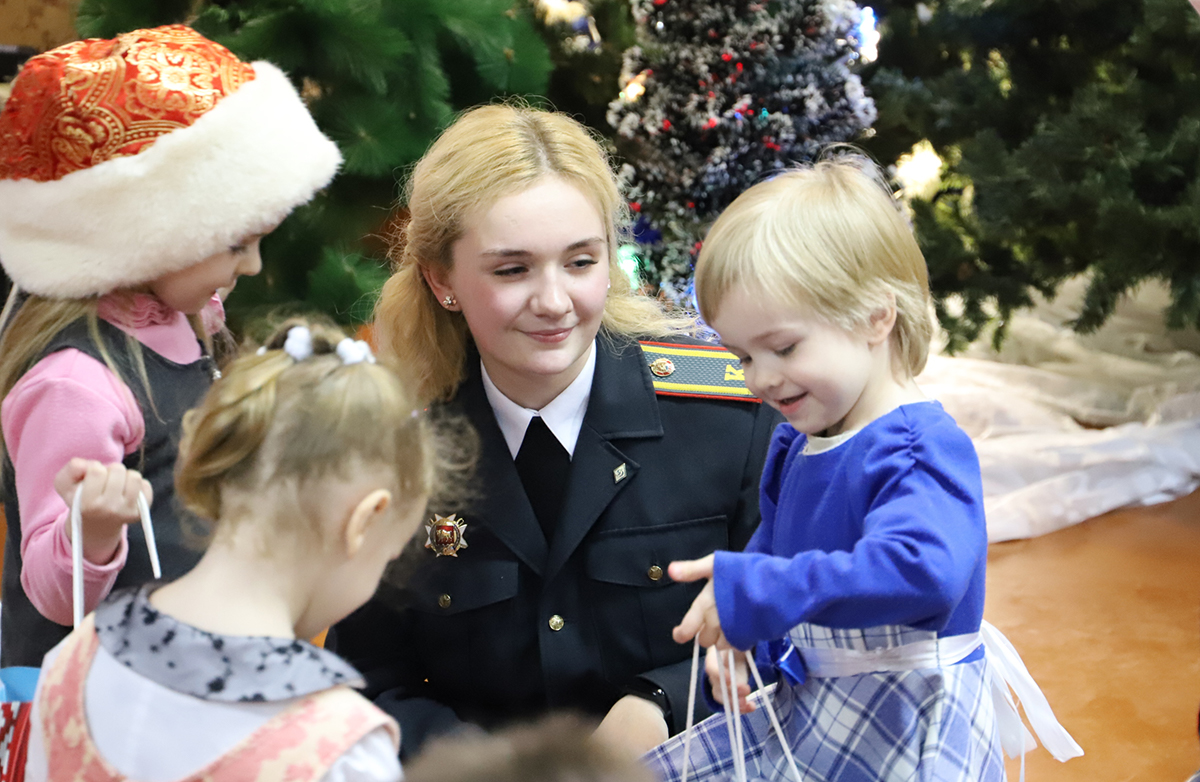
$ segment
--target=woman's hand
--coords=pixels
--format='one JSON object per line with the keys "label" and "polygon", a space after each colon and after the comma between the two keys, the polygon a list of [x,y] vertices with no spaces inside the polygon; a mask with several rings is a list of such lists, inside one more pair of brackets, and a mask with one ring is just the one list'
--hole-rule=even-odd
{"label": "woman's hand", "polygon": [[678,626],[673,629],[672,634],[675,641],[681,644],[686,643],[698,635],[701,646],[708,648],[715,645],[718,649],[732,649],[722,630],[715,600],[715,595],[712,580],[715,555],[711,554],[698,560],[672,562],[669,566],[668,573],[673,580],[679,582],[692,582],[704,578],[710,579],[696,598]]}
{"label": "woman's hand", "polygon": [[136,471],[130,470],[120,463],[105,465],[97,461],[73,458],[57,474],[54,481],[55,489],[69,508],[72,504],[77,487],[82,484],[81,503],[83,557],[94,564],[104,564],[110,561],[120,545],[122,529],[127,524],[139,520],[137,501],[139,492],[145,495],[148,504],[153,500],[152,486]]}
{"label": "woman's hand", "polygon": [[725,693],[721,686],[721,674],[718,670],[718,666],[723,667],[726,682],[730,675],[728,657],[731,652],[734,656],[734,674],[736,685],[736,694],[740,713],[745,714],[754,711],[756,707],[748,702],[751,689],[749,683],[749,671],[746,659],[748,653],[739,651],[719,651],[715,648],[709,648],[706,655],[705,668],[710,684],[714,700],[723,706],[726,700]]}
{"label": "woman's hand", "polygon": [[632,757],[639,757],[669,738],[669,730],[661,709],[653,701],[634,695],[625,695],[615,703],[594,733],[595,738],[620,752],[627,752]]}

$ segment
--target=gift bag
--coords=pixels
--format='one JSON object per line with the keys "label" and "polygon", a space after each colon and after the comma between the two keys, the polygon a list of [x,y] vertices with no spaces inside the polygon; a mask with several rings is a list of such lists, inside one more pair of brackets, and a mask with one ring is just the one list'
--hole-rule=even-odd
{"label": "gift bag", "polygon": [[[759,768],[748,768],[743,737],[743,718],[734,705],[737,701],[736,692],[735,653],[730,649],[722,658],[718,669],[725,710],[725,727],[728,733],[728,745],[733,763],[729,782],[760,782],[764,779]],[[759,700],[759,704],[767,712],[770,727],[786,761],[786,766],[777,770],[783,773],[772,777],[785,779],[789,782],[804,782],[772,704],[770,696],[755,662],[753,653],[746,656],[746,662],[760,693],[766,695]],[[702,726],[694,724],[696,689],[700,674],[700,648],[698,635],[694,642],[687,722],[685,730],[681,782],[688,782],[691,745],[694,736],[703,741],[706,737],[697,735]]]}

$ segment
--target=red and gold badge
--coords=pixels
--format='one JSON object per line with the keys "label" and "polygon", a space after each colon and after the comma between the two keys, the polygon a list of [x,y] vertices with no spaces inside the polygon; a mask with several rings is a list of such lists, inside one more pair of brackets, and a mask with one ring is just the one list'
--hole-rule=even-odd
{"label": "red and gold badge", "polygon": [[435,515],[434,519],[427,523],[427,540],[425,547],[435,552],[436,556],[452,556],[457,557],[458,550],[469,547],[464,537],[467,524],[453,513],[447,516]]}

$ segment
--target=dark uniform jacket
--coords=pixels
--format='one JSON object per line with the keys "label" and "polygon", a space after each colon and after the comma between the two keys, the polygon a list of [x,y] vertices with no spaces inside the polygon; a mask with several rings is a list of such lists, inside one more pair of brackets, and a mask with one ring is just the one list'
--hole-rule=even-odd
{"label": "dark uniform jacket", "polygon": [[691,645],[677,645],[670,635],[703,585],[674,583],[665,573],[670,561],[699,558],[718,549],[741,549],[758,523],[758,487],[761,468],[779,414],[747,395],[735,357],[711,344],[690,352],[703,358],[676,358],[676,362],[736,378],[740,396],[704,396],[722,389],[692,382],[698,396],[687,396],[689,371],[674,378],[658,378],[647,368],[656,356],[633,341],[619,343],[601,334],[589,403],[572,459],[561,521],[549,543],[539,526],[485,393],[477,354],[468,357],[467,377],[449,406],[465,415],[479,432],[481,451],[475,478],[477,497],[469,507],[451,508],[465,522],[464,547],[454,556],[438,556],[424,548],[400,587],[383,586],[372,601],[336,627],[337,649],[367,675],[369,695],[401,722],[405,756],[411,756],[426,736],[454,728],[462,721],[490,727],[551,709],[572,709],[601,717],[626,692],[662,688],[676,733],[686,720]]}

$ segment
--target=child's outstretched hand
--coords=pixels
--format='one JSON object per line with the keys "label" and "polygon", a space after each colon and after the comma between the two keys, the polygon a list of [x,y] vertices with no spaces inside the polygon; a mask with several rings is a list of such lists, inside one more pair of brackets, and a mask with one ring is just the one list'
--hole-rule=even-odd
{"label": "child's outstretched hand", "polygon": [[[706,672],[709,678],[714,698],[719,703],[724,704],[726,698],[721,689],[718,663],[725,666],[725,676],[729,675],[727,658],[728,650],[734,649],[726,638],[721,627],[712,580],[715,555],[709,555],[699,560],[671,562],[668,570],[670,577],[678,582],[690,582],[705,578],[710,579],[695,600],[678,626],[673,629],[673,638],[678,643],[686,643],[698,636],[700,645],[708,648],[705,664]],[[735,677],[738,708],[741,713],[749,713],[755,709],[746,701],[751,691],[748,681],[748,670],[744,653],[735,650]]]}
{"label": "child's outstretched hand", "polygon": [[130,470],[120,463],[105,465],[97,461],[73,458],[57,474],[54,481],[55,490],[70,508],[77,488],[81,483],[83,487],[80,503],[83,534],[83,557],[95,564],[104,564],[110,561],[120,545],[122,528],[127,524],[139,520],[137,501],[139,492],[145,495],[147,503],[152,502],[153,492],[150,484],[138,471]]}
{"label": "child's outstretched hand", "polygon": [[[724,675],[727,681],[730,674],[728,662],[729,651],[720,651],[715,648],[709,648],[706,655],[705,668],[712,692],[713,699],[723,706],[727,697],[721,687],[721,674],[718,670],[718,665],[724,667]],[[745,714],[753,711],[757,708],[748,702],[751,689],[749,683],[749,670],[746,660],[748,652],[734,651],[734,679],[736,686],[737,705],[740,713]]]}
{"label": "child's outstretched hand", "polygon": [[673,580],[679,582],[692,582],[704,578],[710,579],[692,604],[679,624],[672,631],[674,640],[681,644],[689,642],[698,635],[700,644],[706,648],[715,645],[720,649],[732,648],[723,634],[717,609],[712,581],[714,566],[714,554],[697,560],[672,562],[669,566],[668,573]]}

